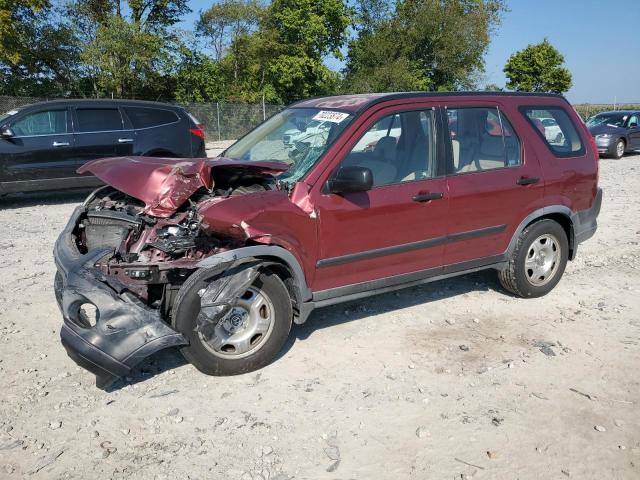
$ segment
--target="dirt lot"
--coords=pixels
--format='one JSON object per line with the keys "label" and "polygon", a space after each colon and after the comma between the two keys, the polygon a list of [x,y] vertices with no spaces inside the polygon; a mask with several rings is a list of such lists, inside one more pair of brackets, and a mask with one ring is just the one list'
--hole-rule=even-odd
{"label": "dirt lot", "polygon": [[459,479],[640,479],[640,155],[601,162],[601,183],[606,192],[597,235],[579,248],[578,259],[570,264],[560,285],[544,299],[522,300],[503,294],[489,271],[316,311],[305,326],[296,327],[280,359],[258,373],[226,378],[205,377],[183,361],[176,351],[166,350],[147,360],[135,375],[109,394],[96,389],[91,375],[70,362],[57,338],[61,320],[52,289],[54,266],[51,255],[54,240],[82,194],[28,196],[0,201],[0,406],[0,478],[93,479],[367,479],[374,478]]}

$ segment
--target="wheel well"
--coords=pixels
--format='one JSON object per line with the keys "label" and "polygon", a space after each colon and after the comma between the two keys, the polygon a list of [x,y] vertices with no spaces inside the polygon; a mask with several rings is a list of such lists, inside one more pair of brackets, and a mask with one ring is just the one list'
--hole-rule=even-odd
{"label": "wheel well", "polygon": [[569,259],[573,260],[575,253],[575,242],[574,238],[573,225],[571,219],[567,216],[561,213],[550,213],[536,218],[527,224],[525,228],[539,221],[546,219],[552,220],[561,225],[567,236],[568,241],[569,245]]}
{"label": "wheel well", "polygon": [[299,311],[299,307],[301,299],[301,293],[297,285],[293,274],[289,266],[276,257],[256,257],[260,260],[264,260],[266,263],[266,268],[279,277],[283,281],[289,293],[292,300],[292,305],[295,311]]}

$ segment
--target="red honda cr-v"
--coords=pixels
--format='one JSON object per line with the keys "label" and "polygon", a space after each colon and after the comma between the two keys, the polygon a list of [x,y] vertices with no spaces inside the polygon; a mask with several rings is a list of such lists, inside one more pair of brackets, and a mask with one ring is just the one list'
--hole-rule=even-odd
{"label": "red honda cr-v", "polygon": [[[55,288],[63,316],[62,341],[71,357],[97,375],[99,386],[105,387],[155,351],[168,346],[180,346],[185,357],[203,373],[222,375],[246,372],[265,366],[283,346],[293,322],[303,323],[314,308],[482,269],[496,269],[503,288],[520,297],[536,297],[546,294],[559,282],[568,260],[574,259],[579,244],[594,234],[602,196],[598,187],[597,151],[584,124],[562,96],[506,93],[399,93],[320,98],[298,102],[266,121],[225,151],[221,158],[180,161],[138,157],[97,160],[83,167],[109,185],[91,194],[75,212],[54,247],[58,271]],[[542,119],[553,119],[554,132],[546,132]]]}

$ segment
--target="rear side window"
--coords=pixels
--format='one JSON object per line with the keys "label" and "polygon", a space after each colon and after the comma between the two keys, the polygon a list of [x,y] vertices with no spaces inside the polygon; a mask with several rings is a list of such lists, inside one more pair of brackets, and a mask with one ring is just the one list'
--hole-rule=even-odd
{"label": "rear side window", "polygon": [[581,155],[584,151],[583,144],[576,128],[568,114],[564,109],[557,107],[548,107],[544,108],[534,107],[522,107],[521,110],[532,124],[538,133],[545,141],[554,154],[559,157]]}
{"label": "rear side window", "polygon": [[507,118],[496,107],[473,107],[471,108],[457,108],[447,109],[448,121],[453,157],[453,168],[451,173],[456,174],[484,171],[507,167],[521,165],[521,149],[519,140]]}
{"label": "rear side window", "polygon": [[137,129],[153,127],[177,122],[179,119],[177,115],[173,111],[161,109],[140,107],[126,107],[124,110],[131,121],[134,128]]}
{"label": "rear side window", "polygon": [[77,108],[76,113],[78,126],[74,129],[78,132],[99,132],[119,130],[123,130],[123,124],[121,114],[117,108]]}
{"label": "rear side window", "polygon": [[68,117],[68,112],[65,108],[64,110],[54,110],[38,112],[29,114],[12,124],[12,128],[16,136],[26,136],[51,135],[67,133]]}

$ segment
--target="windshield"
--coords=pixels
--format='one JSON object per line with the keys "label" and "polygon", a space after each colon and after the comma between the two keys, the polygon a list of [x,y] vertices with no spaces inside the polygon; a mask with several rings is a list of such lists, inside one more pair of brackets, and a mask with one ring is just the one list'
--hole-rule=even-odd
{"label": "windshield", "polygon": [[600,114],[595,116],[588,119],[586,123],[588,127],[594,127],[600,125],[608,125],[618,127],[623,127],[628,116],[621,114],[612,113],[610,114]]}
{"label": "windshield", "polygon": [[12,110],[5,113],[1,114],[0,115],[0,126],[4,125],[5,121],[9,119],[9,118],[19,112],[17,111],[19,110]]}
{"label": "windshield", "polygon": [[274,116],[259,126],[226,150],[224,156],[233,159],[245,161],[281,161],[289,164],[291,168],[279,176],[280,180],[293,183],[299,180],[311,169],[332,143],[353,118],[352,114],[330,110],[323,110],[312,108],[292,108],[285,110]]}

